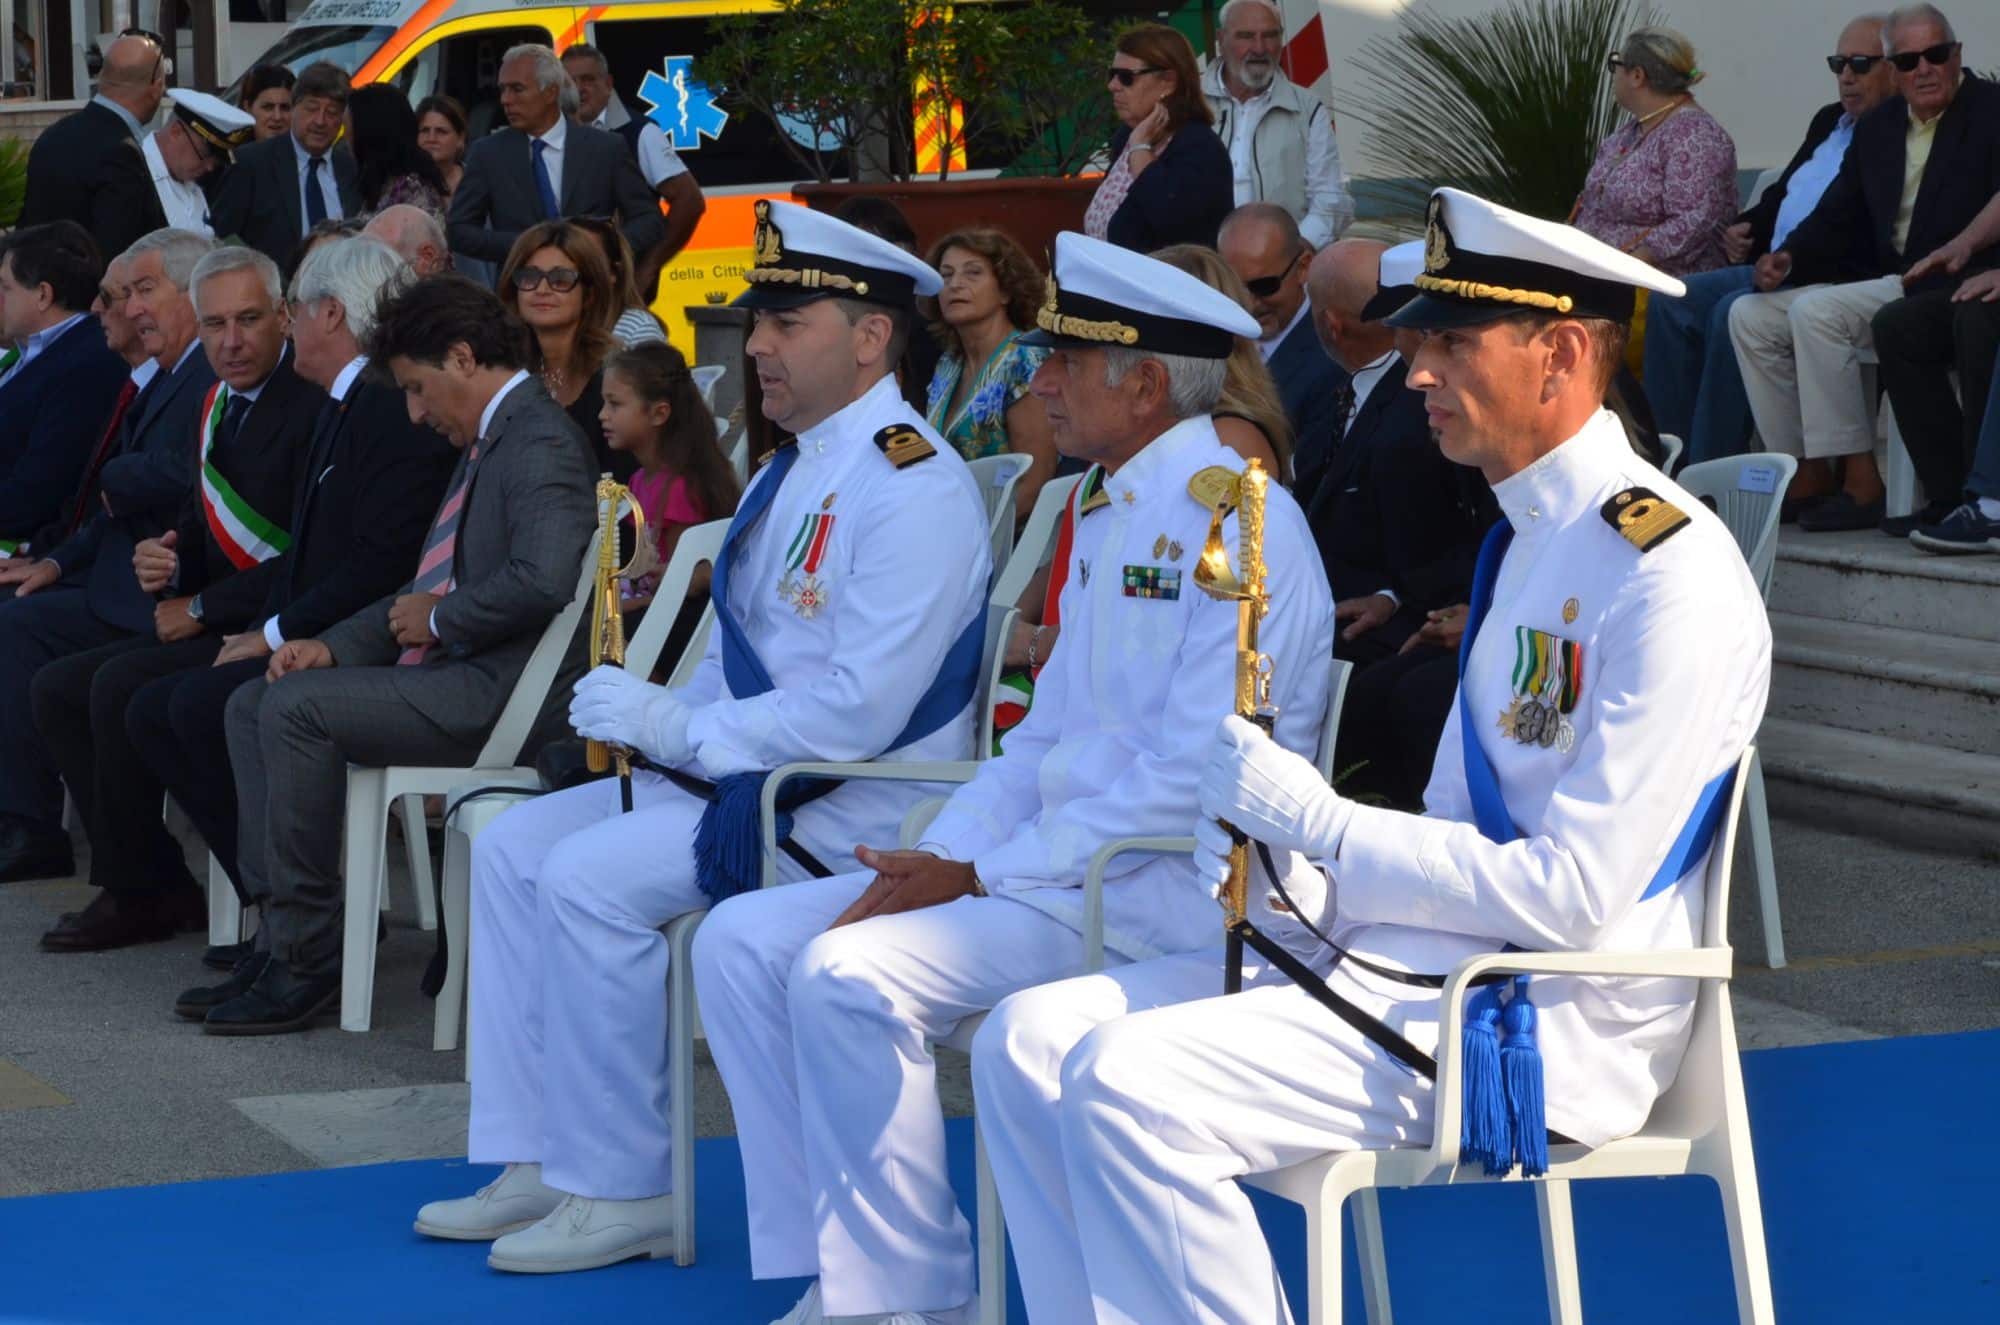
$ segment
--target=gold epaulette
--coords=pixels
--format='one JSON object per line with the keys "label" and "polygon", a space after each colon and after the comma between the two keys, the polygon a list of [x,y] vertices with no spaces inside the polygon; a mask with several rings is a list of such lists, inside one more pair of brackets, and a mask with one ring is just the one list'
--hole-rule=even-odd
{"label": "gold epaulette", "polygon": [[1601,513],[1606,522],[1622,537],[1643,553],[1648,552],[1688,525],[1691,517],[1647,488],[1633,487],[1619,492],[1602,506]]}
{"label": "gold epaulette", "polygon": [[929,458],[936,454],[934,446],[915,428],[907,424],[892,424],[876,433],[873,440],[892,466],[899,469]]}
{"label": "gold epaulette", "polygon": [[1240,474],[1230,468],[1218,465],[1205,468],[1195,474],[1189,481],[1187,490],[1190,496],[1207,511],[1225,514],[1238,504]]}

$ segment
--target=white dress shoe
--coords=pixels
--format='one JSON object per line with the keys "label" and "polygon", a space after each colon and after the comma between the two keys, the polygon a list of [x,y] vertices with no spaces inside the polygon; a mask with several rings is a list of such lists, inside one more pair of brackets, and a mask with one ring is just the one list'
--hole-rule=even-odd
{"label": "white dress shoe", "polygon": [[566,1194],[542,1184],[540,1164],[509,1164],[499,1177],[470,1197],[428,1203],[419,1210],[414,1226],[416,1232],[430,1237],[456,1240],[487,1241],[533,1226],[561,1204]]}
{"label": "white dress shoe", "polygon": [[494,1243],[487,1265],[495,1269],[520,1273],[560,1273],[598,1268],[641,1257],[660,1258],[673,1256],[676,1242],[669,1195],[628,1201],[593,1199],[568,1194],[557,1208],[531,1227],[507,1235]]}
{"label": "white dress shoe", "polygon": [[[810,1317],[811,1325],[917,1325],[974,1325],[978,1314],[977,1297],[954,1309],[933,1312],[899,1311],[887,1313],[849,1316],[824,1316],[818,1295],[820,1286],[816,1280],[808,1295],[815,1313]],[[792,1325],[792,1317],[787,1317],[780,1325]]]}

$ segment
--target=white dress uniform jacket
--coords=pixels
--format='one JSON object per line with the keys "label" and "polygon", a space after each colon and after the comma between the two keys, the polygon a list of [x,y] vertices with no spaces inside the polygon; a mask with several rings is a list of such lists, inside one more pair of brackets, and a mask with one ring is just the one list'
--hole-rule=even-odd
{"label": "white dress uniform jacket", "polygon": [[207,198],[198,184],[174,179],[164,159],[156,131],[145,138],[142,148],[168,226],[188,230],[204,236],[212,236]]}
{"label": "white dress uniform jacket", "polygon": [[[1028,716],[1007,738],[1005,752],[953,796],[924,835],[926,848],[973,865],[989,892],[1031,905],[1080,931],[1083,875],[1097,848],[1119,837],[1190,834],[1202,754],[1234,697],[1236,604],[1214,599],[1193,582],[1211,516],[1188,492],[1188,480],[1211,465],[1241,471],[1244,461],[1221,444],[1208,418],[1177,424],[1102,483],[1103,503],[1077,515],[1072,558],[1061,600],[1062,635],[1040,676]],[[1264,550],[1271,606],[1260,627],[1260,649],[1274,660],[1273,701],[1279,709],[1276,738],[1289,749],[1312,757],[1324,714],[1333,636],[1332,600],[1304,517],[1275,482],[1269,488]],[[1196,948],[1219,932],[1220,912],[1186,857],[1131,854],[1113,860],[1105,888],[1105,946],[1132,961]],[[1238,526],[1233,514],[1223,525],[1223,540],[1236,564]]]}

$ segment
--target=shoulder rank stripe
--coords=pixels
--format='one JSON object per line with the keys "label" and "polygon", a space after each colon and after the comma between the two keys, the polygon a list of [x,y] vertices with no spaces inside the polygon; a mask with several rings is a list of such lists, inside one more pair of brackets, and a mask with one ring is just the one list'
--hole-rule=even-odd
{"label": "shoulder rank stripe", "polygon": [[893,424],[879,431],[873,439],[891,465],[899,469],[936,455],[935,447],[917,429],[907,424]]}
{"label": "shoulder rank stripe", "polygon": [[1086,473],[1078,487],[1077,508],[1081,516],[1110,505],[1110,495],[1103,489],[1104,471],[1101,466],[1093,465]]}
{"label": "shoulder rank stripe", "polygon": [[1649,552],[1691,522],[1688,515],[1646,488],[1635,487],[1621,491],[1603,505],[1600,512],[1609,525],[1642,553]]}

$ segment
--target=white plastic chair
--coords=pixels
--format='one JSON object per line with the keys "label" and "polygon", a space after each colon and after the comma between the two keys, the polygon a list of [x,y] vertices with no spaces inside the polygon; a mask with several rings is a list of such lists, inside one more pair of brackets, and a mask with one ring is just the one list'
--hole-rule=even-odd
{"label": "white plastic chair", "polygon": [[688,370],[704,403],[713,409],[715,388],[727,372],[727,367],[720,365],[697,365]]}
{"label": "white plastic chair", "polygon": [[[443,914],[448,939],[445,978],[435,1003],[433,1050],[446,1051],[458,1048],[470,957],[469,895],[471,846],[485,826],[523,797],[493,794],[466,800],[468,793],[511,785],[539,794],[540,781],[532,768],[517,768],[508,775],[481,780],[467,779],[447,793],[445,845],[442,880]],[[653,595],[656,608],[649,611],[627,645],[625,667],[635,675],[652,675],[699,564],[717,559],[730,522],[722,518],[683,530]],[[676,666],[675,684],[682,684],[700,657],[712,606]]]}
{"label": "white plastic chair", "polygon": [[735,442],[728,447],[728,460],[735,474],[739,488],[747,487],[750,475],[748,429],[746,427],[738,431]]}
{"label": "white plastic chair", "polygon": [[1657,467],[1666,474],[1672,475],[1675,467],[1686,446],[1683,439],[1676,435],[1667,433],[1659,433],[1658,438],[1661,449],[1661,458]]}
{"label": "white plastic chair", "polygon": [[573,598],[544,629],[480,753],[470,767],[348,766],[345,833],[346,882],[341,1007],[341,1029],[361,1033],[371,1027],[378,912],[386,902],[386,819],[392,809],[401,817],[420,917],[428,917],[427,929],[437,924],[423,796],[447,792],[457,786],[515,776],[519,755],[545,702],[593,589],[598,534],[588,541]]}
{"label": "white plastic chair", "polygon": [[[1727,457],[1691,466],[1677,479],[1692,495],[1714,499],[1717,513],[1737,541],[1759,590],[1767,600],[1773,578],[1778,542],[1781,501],[1798,463],[1792,456],[1779,453]],[[1748,821],[1768,966],[1776,970],[1786,964],[1769,816],[1760,758],[1752,751],[1746,777],[1744,810]]]}
{"label": "white plastic chair", "polygon": [[991,595],[991,602],[1017,605],[1038,570],[1049,560],[1055,544],[1059,522],[1081,476],[1065,476],[1050,479],[1041,489],[1028,520],[1021,530],[1004,568],[997,568]]}
{"label": "white plastic chair", "polygon": [[1015,544],[1015,505],[1014,494],[1020,480],[1032,465],[1032,457],[1023,454],[1008,453],[969,461],[968,465],[979,485],[989,521],[993,575],[997,577],[1005,568]]}
{"label": "white plastic chair", "polygon": [[[1247,1177],[1245,1182],[1304,1206],[1307,1223],[1309,1325],[1338,1325],[1342,1313],[1341,1206],[1348,1196],[1357,1196],[1356,1225],[1370,1321],[1390,1321],[1387,1275],[1375,1194],[1378,1189],[1528,1181],[1536,1188],[1551,1319],[1557,1325],[1582,1325],[1582,1311],[1569,1182],[1588,1179],[1705,1174],[1720,1186],[1741,1325],[1775,1325],[1758,1187],[1728,987],[1734,955],[1727,944],[1728,898],[1735,835],[1754,749],[1746,749],[1739,761],[1732,799],[1709,859],[1702,948],[1670,951],[1481,954],[1456,965],[1442,990],[1433,1142],[1426,1148],[1334,1152],[1285,1169]],[[1488,973],[1513,973],[1698,978],[1691,1038],[1677,1075],[1638,1134],[1591,1149],[1577,1145],[1551,1146],[1549,1174],[1535,1179],[1486,1177],[1482,1167],[1460,1162],[1463,1003],[1474,979]]]}

